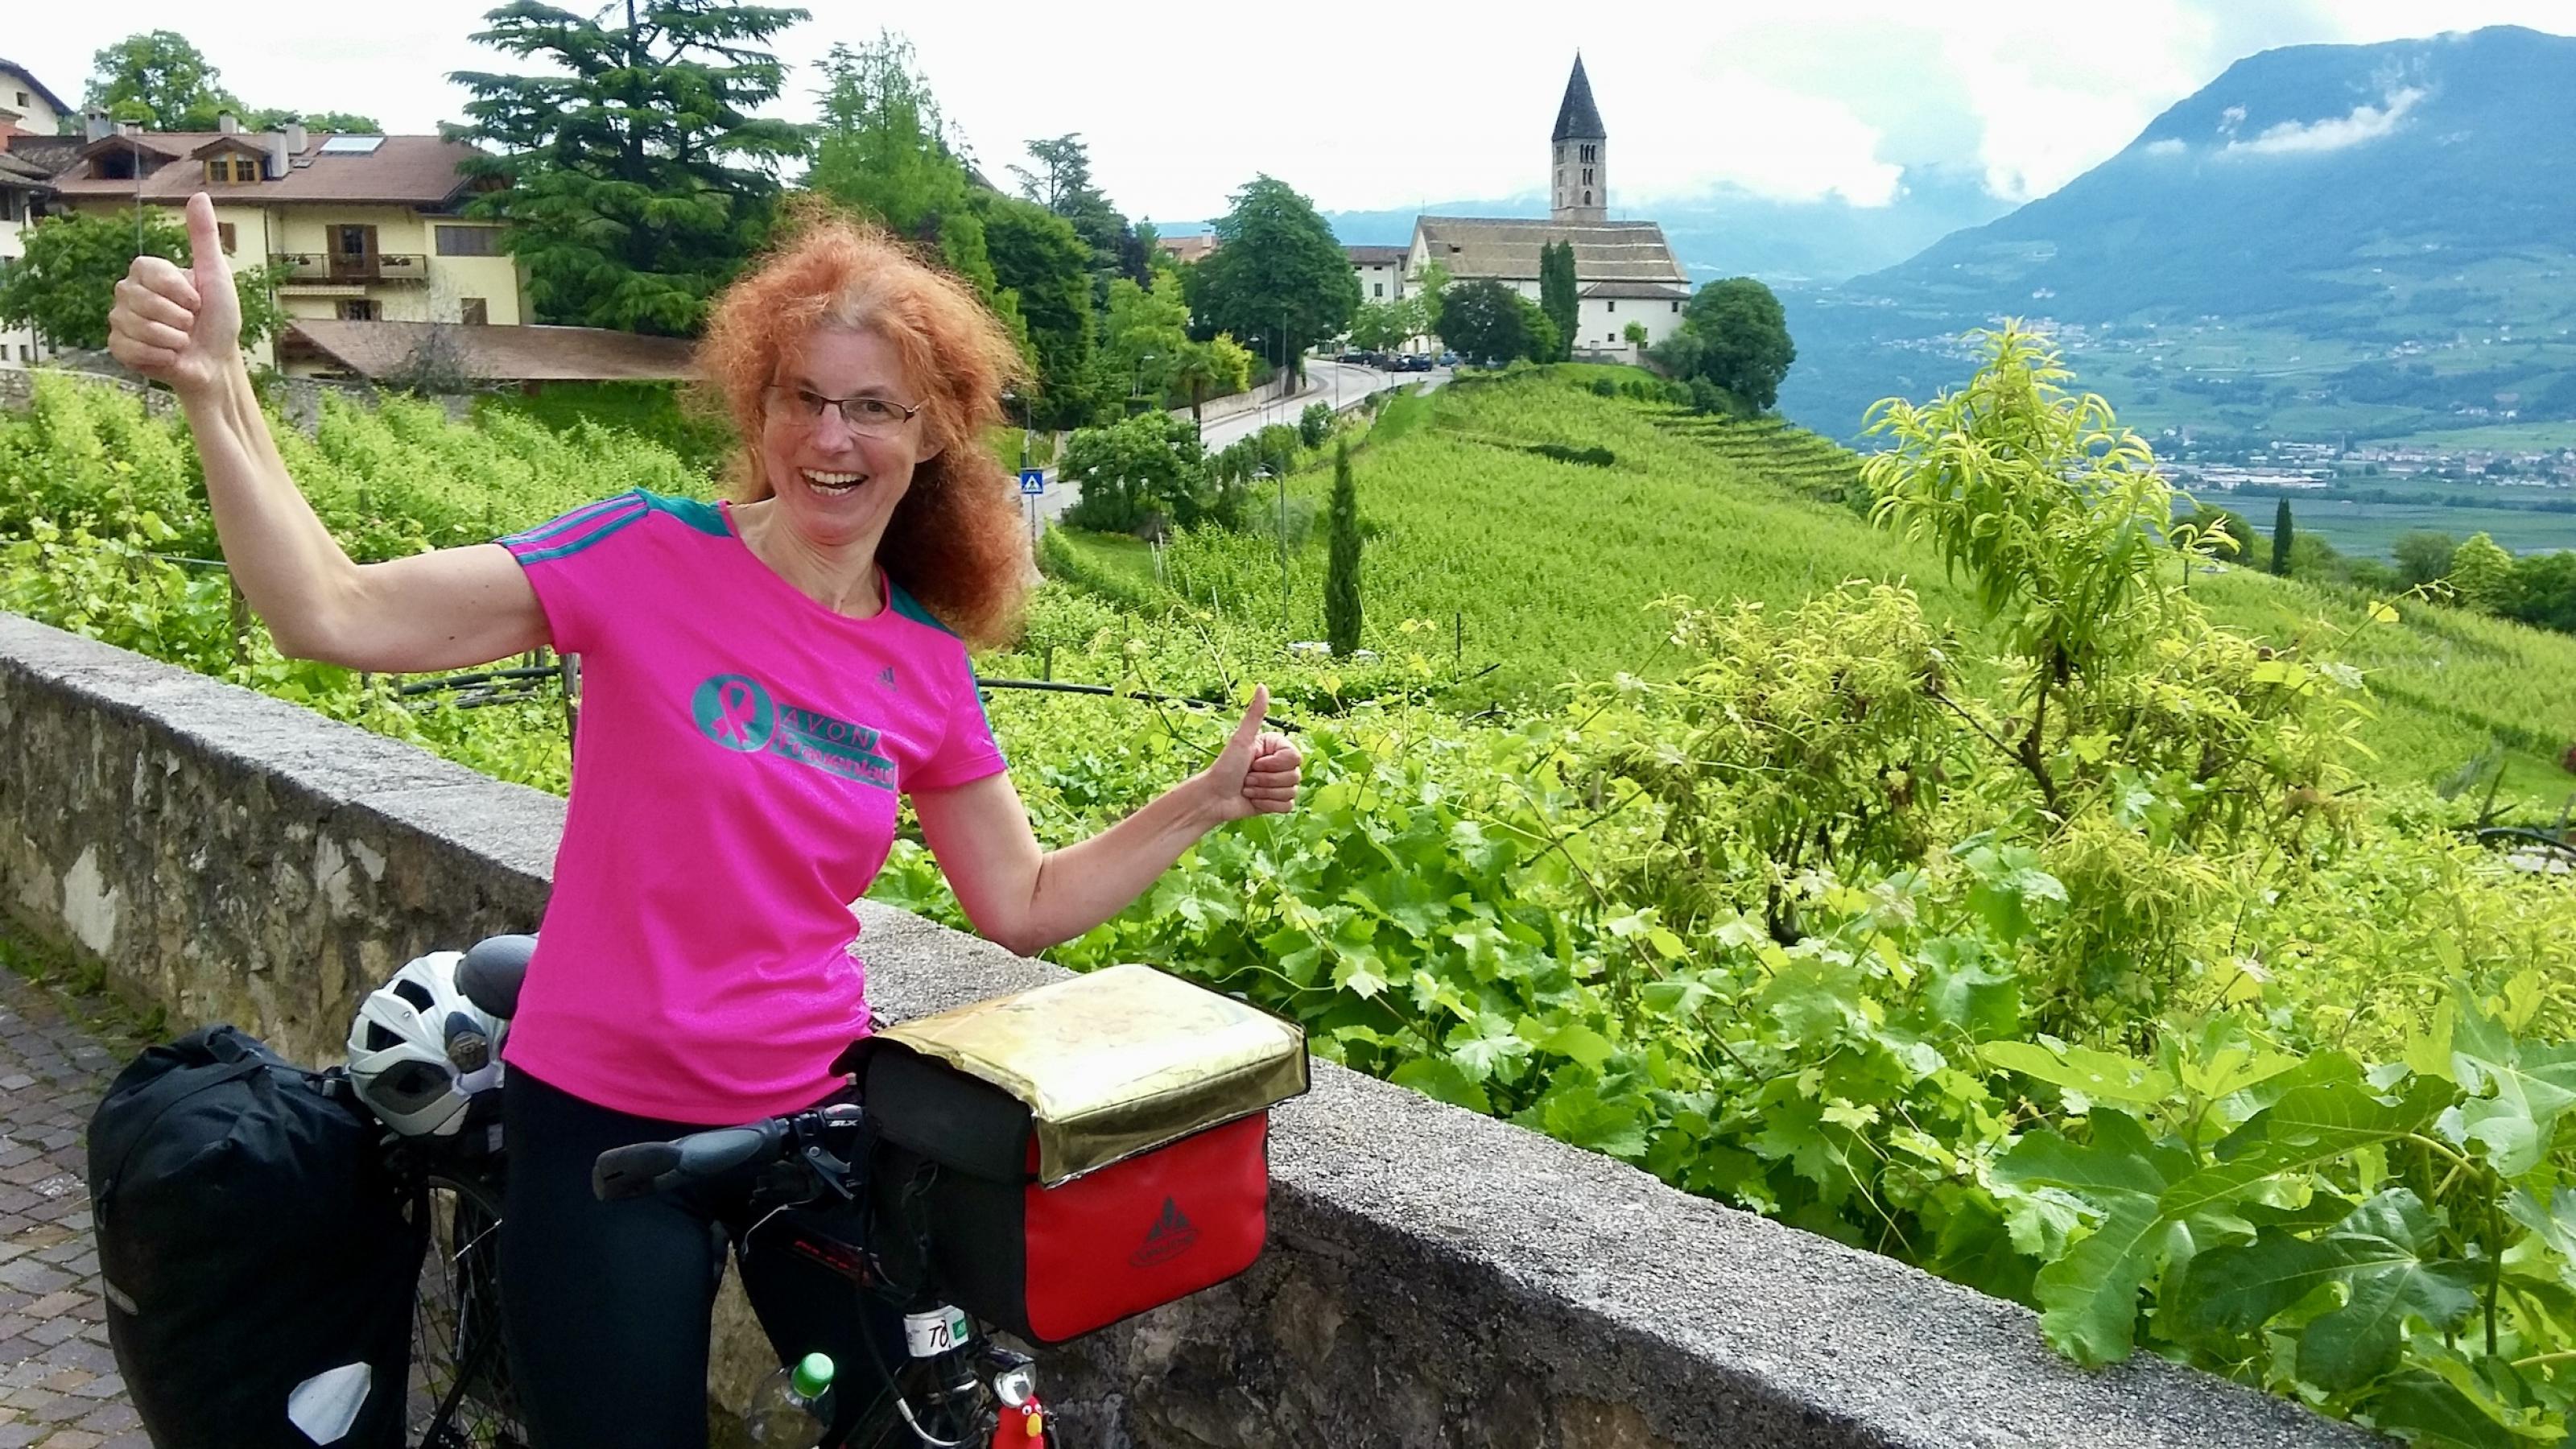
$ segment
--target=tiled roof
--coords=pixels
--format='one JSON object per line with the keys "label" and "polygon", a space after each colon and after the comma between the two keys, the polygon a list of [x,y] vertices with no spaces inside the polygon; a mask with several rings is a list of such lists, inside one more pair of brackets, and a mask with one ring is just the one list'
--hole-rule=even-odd
{"label": "tiled roof", "polygon": [[1214,250],[1217,244],[1214,235],[1205,233],[1191,236],[1162,236],[1157,238],[1157,247],[1182,263],[1193,263],[1203,258]]}
{"label": "tiled roof", "polygon": [[1344,248],[1353,266],[1402,266],[1409,256],[1410,248],[1403,246],[1353,245]]}
{"label": "tiled roof", "polygon": [[0,58],[0,71],[17,75],[21,78],[60,115],[76,115],[73,107],[66,103],[25,68],[4,58]]}
{"label": "tiled roof", "polygon": [[44,167],[0,151],[0,186],[23,187],[41,187],[45,185],[48,173]]}
{"label": "tiled roof", "polygon": [[675,380],[693,377],[692,344],[686,340],[580,327],[436,324],[424,322],[297,319],[290,323],[283,341],[286,351],[309,351],[363,377],[380,378],[402,372],[420,346],[438,332],[457,347],[456,364],[465,377],[478,381]]}
{"label": "tiled roof", "polygon": [[434,136],[387,136],[372,154],[321,154],[328,133],[309,134],[305,151],[294,155],[283,178],[208,187],[202,167],[186,158],[212,143],[236,140],[264,149],[269,133],[151,132],[111,137],[84,146],[84,152],[126,144],[171,159],[140,180],[99,178],[67,173],[56,177],[56,189],[65,200],[139,198],[145,201],[178,206],[197,190],[209,190],[219,204],[241,202],[268,205],[310,202],[391,204],[426,208],[439,207],[455,199],[468,183],[456,170],[460,161],[477,153],[468,145]]}
{"label": "tiled roof", "polygon": [[1551,136],[1552,142],[1571,139],[1606,139],[1606,131],[1596,106],[1579,53],[1575,60]]}
{"label": "tiled roof", "polygon": [[31,164],[49,177],[71,164],[84,144],[80,136],[42,135],[21,129],[0,139],[0,149],[11,159]]}
{"label": "tiled roof", "polygon": [[1588,298],[1686,300],[1690,294],[1683,286],[1644,282],[1604,281],[1581,287],[1579,296]]}
{"label": "tiled roof", "polygon": [[1417,219],[1417,236],[1424,242],[1429,260],[1440,263],[1456,279],[1536,280],[1540,275],[1539,254],[1545,244],[1563,239],[1574,247],[1577,282],[1655,282],[1686,285],[1689,277],[1673,254],[1659,224],[1650,221],[1564,222],[1542,219],[1463,218],[1422,216]]}

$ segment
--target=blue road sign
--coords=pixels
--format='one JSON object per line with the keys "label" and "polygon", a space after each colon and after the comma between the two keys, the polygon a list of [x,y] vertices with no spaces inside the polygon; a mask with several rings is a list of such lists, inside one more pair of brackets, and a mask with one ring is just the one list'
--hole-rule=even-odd
{"label": "blue road sign", "polygon": [[1045,487],[1044,471],[1036,468],[1021,469],[1019,473],[1020,490],[1023,495],[1032,497],[1042,495]]}

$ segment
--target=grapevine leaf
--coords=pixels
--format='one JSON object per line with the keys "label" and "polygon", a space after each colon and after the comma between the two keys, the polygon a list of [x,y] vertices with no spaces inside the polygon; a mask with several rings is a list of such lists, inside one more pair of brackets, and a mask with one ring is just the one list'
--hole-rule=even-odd
{"label": "grapevine leaf", "polygon": [[2176,1226],[2158,1214],[2151,1199],[2124,1196],[2090,1235],[2040,1272],[2035,1284],[2043,1309],[2041,1326],[2044,1336],[2059,1351],[2089,1367],[2123,1360],[2131,1354],[2139,1291],[2167,1254]]}
{"label": "grapevine leaf", "polygon": [[1640,1104],[1633,1101],[1610,1101],[1603,1099],[1595,1083],[1579,1081],[1554,1087],[1540,1105],[1540,1119],[1549,1136],[1622,1159],[1638,1159],[1646,1153],[1646,1131]]}
{"label": "grapevine leaf", "polygon": [[1978,1049],[1989,1063],[2053,1085],[2076,1090],[2095,1100],[2150,1106],[2171,1096],[2177,1087],[2172,1076],[2151,1064],[2121,1055],[2081,1046],[2066,1046],[2054,1051],[2035,1043],[2019,1041],[1992,1041]]}
{"label": "grapevine leaf", "polygon": [[1398,1066],[1390,1075],[1390,1080],[1437,1100],[1483,1113],[1491,1113],[1492,1105],[1484,1090],[1455,1062],[1446,1057],[1425,1056],[1411,1059]]}
{"label": "grapevine leaf", "polygon": [[2025,1134],[1993,1168],[1997,1179],[2020,1188],[2054,1187],[2070,1190],[2107,1207],[2112,1198],[2131,1195],[2153,1201],[2190,1168],[2188,1153],[2151,1142],[2135,1120],[2116,1110],[2093,1113],[2087,1142],[2080,1145],[2053,1131]]}
{"label": "grapevine leaf", "polygon": [[1614,1044],[1599,1032],[1579,1023],[1569,1022],[1541,1032],[1531,1042],[1540,1049],[1570,1058],[1588,1069],[1598,1070],[1615,1050]]}
{"label": "grapevine leaf", "polygon": [[2484,1144],[2498,1173],[2517,1178],[2537,1166],[2549,1148],[2559,1116],[2576,1103],[2576,1048],[2522,1044],[2502,1024],[2487,1017],[2469,991],[2455,988],[2451,1062],[2460,1085],[2474,1095],[2459,1105],[2459,1120],[2466,1139]]}
{"label": "grapevine leaf", "polygon": [[2421,1370],[2410,1370],[2393,1377],[2369,1403],[2376,1427],[2405,1437],[2412,1445],[2446,1449],[2524,1449],[2536,1440],[2519,1435],[2499,1416],[2505,1411],[2487,1395],[2472,1396],[2441,1377]]}

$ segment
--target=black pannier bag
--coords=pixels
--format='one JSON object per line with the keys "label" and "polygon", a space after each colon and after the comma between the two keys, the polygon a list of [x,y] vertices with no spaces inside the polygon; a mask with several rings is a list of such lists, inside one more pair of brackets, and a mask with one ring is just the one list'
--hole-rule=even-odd
{"label": "black pannier bag", "polygon": [[957,1306],[1038,1346],[1058,1344],[1235,1276],[1252,1266],[1267,1240],[1267,1110],[1309,1087],[1302,1030],[1249,1006],[1140,965],[1122,965],[887,1028],[855,1044],[842,1066],[856,1072],[868,1117],[885,1142],[872,1183],[882,1217],[927,1235],[933,1260]]}
{"label": "black pannier bag", "polygon": [[89,1124],[89,1177],[111,1345],[138,1414],[158,1449],[401,1449],[413,1306],[426,1236],[426,1217],[379,1158],[377,1128],[338,1073],[311,1072],[288,1064],[251,1036],[225,1024],[146,1050],[116,1077]]}

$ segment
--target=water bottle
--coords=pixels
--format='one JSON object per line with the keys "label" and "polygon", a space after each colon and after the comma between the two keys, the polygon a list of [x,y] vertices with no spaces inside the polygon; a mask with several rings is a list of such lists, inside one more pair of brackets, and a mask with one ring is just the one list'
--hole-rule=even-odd
{"label": "water bottle", "polygon": [[836,1366],[828,1355],[816,1352],[768,1377],[755,1395],[746,1418],[750,1444],[756,1449],[817,1449],[833,1418],[832,1382]]}

